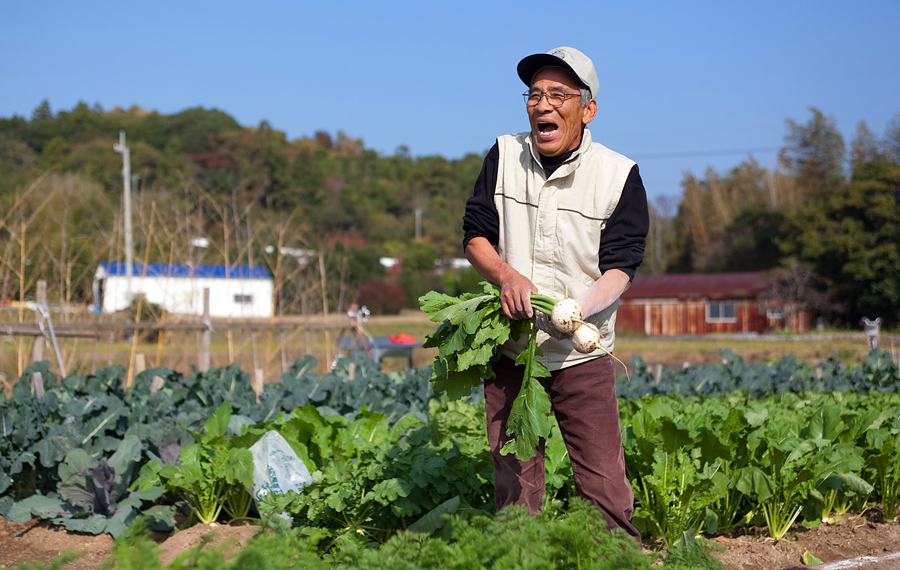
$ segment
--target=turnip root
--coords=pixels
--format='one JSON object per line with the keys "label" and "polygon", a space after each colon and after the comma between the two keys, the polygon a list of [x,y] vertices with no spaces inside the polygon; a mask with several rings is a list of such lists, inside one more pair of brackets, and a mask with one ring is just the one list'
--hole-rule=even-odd
{"label": "turnip root", "polygon": [[601,348],[601,336],[597,327],[591,323],[581,322],[572,335],[572,341],[573,347],[577,352],[584,353],[590,353],[597,349]]}
{"label": "turnip root", "polygon": [[555,329],[561,333],[565,334],[574,333],[581,324],[583,317],[582,309],[576,300],[568,297],[561,300],[554,305],[550,315],[551,321]]}

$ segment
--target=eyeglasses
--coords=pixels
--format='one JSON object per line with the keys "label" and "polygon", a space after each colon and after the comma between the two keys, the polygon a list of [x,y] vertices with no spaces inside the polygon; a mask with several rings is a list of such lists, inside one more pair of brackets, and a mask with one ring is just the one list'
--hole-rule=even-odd
{"label": "eyeglasses", "polygon": [[560,108],[569,98],[581,97],[580,93],[573,94],[562,92],[557,92],[534,91],[523,93],[523,95],[525,102],[528,107],[532,107],[536,106],[540,103],[541,99],[545,97],[550,105],[555,108]]}

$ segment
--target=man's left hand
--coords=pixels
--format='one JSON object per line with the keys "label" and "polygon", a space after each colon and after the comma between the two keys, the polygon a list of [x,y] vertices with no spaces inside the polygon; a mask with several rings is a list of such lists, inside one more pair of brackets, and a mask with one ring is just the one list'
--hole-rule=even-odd
{"label": "man's left hand", "polygon": [[556,340],[562,340],[569,336],[557,330],[553,325],[548,315],[540,311],[535,311],[535,319],[538,329],[546,333]]}

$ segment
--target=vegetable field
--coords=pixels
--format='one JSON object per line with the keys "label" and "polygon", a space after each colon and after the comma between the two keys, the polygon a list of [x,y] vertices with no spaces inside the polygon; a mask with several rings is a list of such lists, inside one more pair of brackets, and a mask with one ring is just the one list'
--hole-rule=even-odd
{"label": "vegetable field", "polygon": [[[31,366],[0,402],[0,515],[18,523],[37,517],[82,533],[105,533],[138,545],[141,527],[165,531],[201,522],[248,518],[263,521],[284,531],[264,540],[288,542],[270,548],[302,552],[309,567],[380,567],[366,556],[410,560],[408,568],[425,567],[425,555],[464,558],[476,536],[511,537],[508,524],[532,529],[516,552],[566,565],[559,557],[572,552],[597,557],[591,538],[597,521],[576,501],[565,450],[552,422],[548,438],[547,489],[543,519],[526,523],[515,513],[496,513],[492,503],[492,470],[477,387],[463,400],[450,400],[432,392],[430,366],[385,373],[363,356],[355,354],[324,375],[312,357],[300,357],[278,381],[267,384],[259,402],[251,389],[250,375],[233,365],[204,373],[152,368],[138,375],[132,388],[123,390],[125,370],[117,365],[90,375],[57,378],[46,362]],[[684,553],[704,551],[693,536],[731,536],[759,528],[774,539],[787,539],[791,529],[823,525],[867,509],[880,508],[886,520],[896,518],[900,507],[900,376],[888,353],[874,350],[859,364],[845,365],[834,359],[812,366],[788,357],[771,364],[751,364],[725,350],[720,363],[664,371],[659,381],[640,359],[633,359],[631,380],[619,379],[620,409],[627,468],[636,498],[634,519],[647,543],[665,546],[667,567],[687,567]],[[282,434],[314,477],[299,493],[269,494],[254,502],[250,447],[270,429]],[[652,557],[634,551],[624,567],[648,567]],[[30,382],[35,372],[41,372],[46,394],[36,397]],[[502,567],[498,553],[491,564],[453,567]]]}

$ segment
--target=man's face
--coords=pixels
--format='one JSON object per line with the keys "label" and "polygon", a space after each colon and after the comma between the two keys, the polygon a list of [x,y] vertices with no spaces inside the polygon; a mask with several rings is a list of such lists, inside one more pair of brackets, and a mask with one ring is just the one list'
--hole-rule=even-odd
{"label": "man's face", "polygon": [[[587,107],[581,107],[580,96],[568,98],[557,108],[551,106],[546,97],[542,97],[536,106],[526,105],[530,123],[532,139],[540,154],[550,157],[554,157],[578,147],[581,141],[582,127],[590,122],[596,114],[596,103],[592,99]],[[547,67],[538,71],[533,78],[529,92],[579,94],[580,83],[569,71],[556,67]]]}

